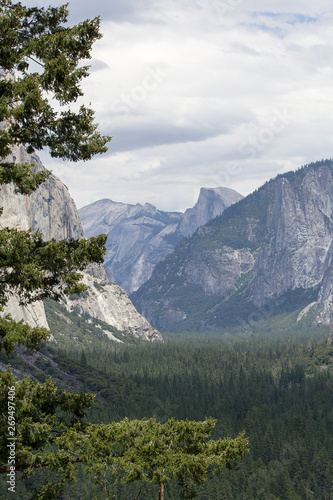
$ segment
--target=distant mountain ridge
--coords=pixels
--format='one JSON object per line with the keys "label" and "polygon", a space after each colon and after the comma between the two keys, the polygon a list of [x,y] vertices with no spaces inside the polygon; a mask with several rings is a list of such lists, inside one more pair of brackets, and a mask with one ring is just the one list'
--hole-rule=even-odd
{"label": "distant mountain ridge", "polygon": [[[46,240],[54,239],[83,238],[84,233],[76,207],[65,185],[52,174],[36,191],[29,196],[16,194],[13,185],[5,185],[0,188],[0,206],[4,208],[0,220],[0,227],[9,227],[25,230],[30,227],[34,230],[40,230]],[[162,340],[160,333],[149,324],[147,320],[138,313],[124,291],[114,283],[110,283],[102,266],[94,264],[85,269],[83,281],[87,284],[87,292],[73,301],[66,297],[64,305],[69,310],[75,309],[78,315],[88,314],[93,318],[107,324],[128,336],[145,340]],[[32,326],[38,325],[48,327],[44,306],[42,302],[37,302],[24,307],[19,305],[18,300],[14,297],[9,301],[6,311],[10,313],[15,320],[23,320]],[[23,147],[15,147],[12,155],[15,162],[34,162],[35,171],[45,169],[37,155],[28,155]]]}
{"label": "distant mountain ridge", "polygon": [[200,329],[247,324],[253,320],[277,314],[283,310],[293,311],[311,305],[316,322],[329,323],[333,316],[333,160],[324,160],[278,176],[247,197],[228,208],[219,216],[200,228],[192,237],[181,242],[174,252],[156,267],[151,277],[131,298],[140,312],[146,315],[153,325],[164,331],[171,328],[186,329]]}
{"label": "distant mountain ridge", "polygon": [[138,289],[151,275],[156,265],[172,252],[178,243],[184,238],[194,233],[196,229],[224,211],[230,205],[241,199],[242,195],[233,190],[226,188],[202,188],[196,205],[183,213],[179,212],[166,212],[159,210],[149,203],[132,205],[113,201],[108,199],[100,200],[78,210],[85,233],[89,237],[104,233],[108,234],[107,249],[104,266],[109,278],[121,286],[129,293]]}

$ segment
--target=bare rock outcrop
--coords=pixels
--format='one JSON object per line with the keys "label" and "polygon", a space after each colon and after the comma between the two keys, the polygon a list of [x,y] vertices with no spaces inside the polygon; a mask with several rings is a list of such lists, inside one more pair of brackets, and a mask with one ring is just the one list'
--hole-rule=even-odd
{"label": "bare rock outcrop", "polygon": [[311,314],[315,316],[314,322],[329,324],[333,316],[333,160],[324,160],[278,176],[247,197],[225,210],[223,214],[202,227],[190,238],[179,245],[175,251],[156,267],[149,281],[131,296],[135,305],[158,329],[177,328],[187,328],[215,327],[243,324],[284,311],[302,310],[311,304]]}
{"label": "bare rock outcrop", "polygon": [[135,291],[145,282],[149,279],[156,265],[173,252],[177,244],[183,239],[193,234],[197,228],[222,213],[229,206],[242,198],[242,195],[231,189],[219,188],[202,188],[196,205],[183,213],[179,212],[166,212],[159,210],[149,203],[132,205],[113,201],[106,199],[100,200],[80,209],[79,213],[85,233],[89,236],[95,236],[102,233],[108,234],[107,251],[104,265],[109,279],[114,280],[126,290],[129,294]]}
{"label": "bare rock outcrop", "polygon": [[[0,204],[3,208],[3,213],[0,218],[0,228],[7,227],[25,230],[31,227],[42,232],[45,240],[53,239],[84,238],[84,233],[75,204],[71,197],[67,188],[57,177],[52,175],[30,196],[16,194],[13,185],[8,185],[0,187]],[[107,323],[121,331],[132,334],[145,340],[162,340],[162,337],[156,329],[152,327],[144,317],[138,313],[124,291],[119,287],[109,282],[102,266],[95,265],[88,268],[84,275],[84,281],[88,287],[86,297],[77,299],[75,303],[79,309],[88,313],[93,317]],[[20,306],[17,299],[13,297],[8,303],[5,313],[10,313],[14,319],[18,320],[22,319],[30,325],[48,326],[43,305],[40,301],[25,307]],[[45,169],[37,155],[28,155],[23,147],[18,147],[13,150],[13,159],[18,162],[29,161],[35,163],[34,170]]]}

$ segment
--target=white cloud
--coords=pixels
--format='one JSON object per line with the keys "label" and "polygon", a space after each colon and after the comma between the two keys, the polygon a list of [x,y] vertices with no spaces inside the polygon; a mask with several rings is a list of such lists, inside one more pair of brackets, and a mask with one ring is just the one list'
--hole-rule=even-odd
{"label": "white cloud", "polygon": [[112,2],[72,0],[70,7],[74,21],[101,14],[104,37],[94,47],[91,77],[84,82],[85,100],[91,102],[103,133],[114,135],[108,153],[89,162],[75,165],[43,159],[68,186],[79,207],[103,197],[131,203],[150,202],[165,210],[178,210],[193,205],[201,187],[223,184],[247,194],[278,173],[296,168],[305,163],[332,156],[331,139],[333,128],[332,108],[333,44],[331,34],[333,7],[330,1],[286,0],[191,0],[180,2],[173,0],[125,0]]}

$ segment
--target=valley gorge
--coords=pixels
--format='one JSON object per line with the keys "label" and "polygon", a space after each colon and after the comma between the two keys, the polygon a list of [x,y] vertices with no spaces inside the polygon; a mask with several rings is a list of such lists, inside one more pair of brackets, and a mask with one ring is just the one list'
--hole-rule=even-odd
{"label": "valley gorge", "polygon": [[166,212],[159,210],[149,203],[132,205],[105,199],[97,201],[80,209],[79,214],[85,233],[89,237],[104,233],[109,236],[106,244],[107,252],[105,258],[104,267],[110,280],[114,281],[125,289],[128,294],[137,290],[151,275],[156,265],[172,252],[181,240],[192,235],[197,229],[218,215],[221,215],[228,206],[242,199],[242,195],[231,189],[220,187],[215,188],[201,188],[198,200],[194,207],[187,209],[184,213],[178,212]]}
{"label": "valley gorge", "polygon": [[[4,209],[0,219],[0,227],[7,227],[25,230],[31,227],[34,231],[40,230],[46,240],[54,239],[56,240],[72,238],[79,239],[84,237],[84,233],[75,204],[66,187],[56,176],[51,175],[35,192],[28,196],[15,193],[12,185],[2,186],[0,190],[0,204]],[[102,266],[91,264],[83,274],[87,290],[84,297],[79,297],[73,301],[65,297],[63,304],[70,312],[75,309],[79,315],[86,314],[111,326],[124,334],[150,341],[162,340],[160,333],[148,323],[146,319],[138,313],[124,291],[117,285],[110,283]],[[22,319],[32,326],[49,326],[45,313],[43,302],[36,302],[24,307],[19,305],[17,299],[12,297],[5,311],[11,313],[15,320]],[[13,151],[13,159],[18,162],[29,161],[33,162],[35,171],[45,169],[37,155],[28,155],[23,147],[16,147]]]}
{"label": "valley gorge", "polygon": [[330,159],[303,167],[296,171],[280,175],[237,203],[226,209],[224,213],[198,229],[194,235],[180,243],[174,252],[156,267],[150,279],[131,297],[138,310],[148,318],[151,323],[161,330],[176,328],[201,330],[228,326],[247,325],[251,319],[261,319],[269,315],[273,316],[285,310],[291,311],[312,304],[313,322],[329,324],[332,318],[332,306],[333,196],[333,164]]}

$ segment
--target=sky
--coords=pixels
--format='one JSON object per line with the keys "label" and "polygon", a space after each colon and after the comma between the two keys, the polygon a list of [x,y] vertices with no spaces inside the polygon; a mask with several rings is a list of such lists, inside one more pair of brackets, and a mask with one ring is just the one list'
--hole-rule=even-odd
{"label": "sky", "polygon": [[[95,44],[92,54],[90,77],[83,82],[83,103],[92,105],[101,132],[112,136],[108,152],[87,162],[73,163],[50,159],[46,152],[39,153],[44,165],[52,170],[67,186],[78,208],[104,198],[126,203],[150,203],[164,211],[181,211],[195,204],[201,187],[228,187],[246,195],[276,175],[320,159],[333,157],[333,3],[329,0],[184,0],[71,0],[69,6],[71,24],[100,15],[103,38]],[[22,0],[27,5],[59,5],[58,1]]]}

